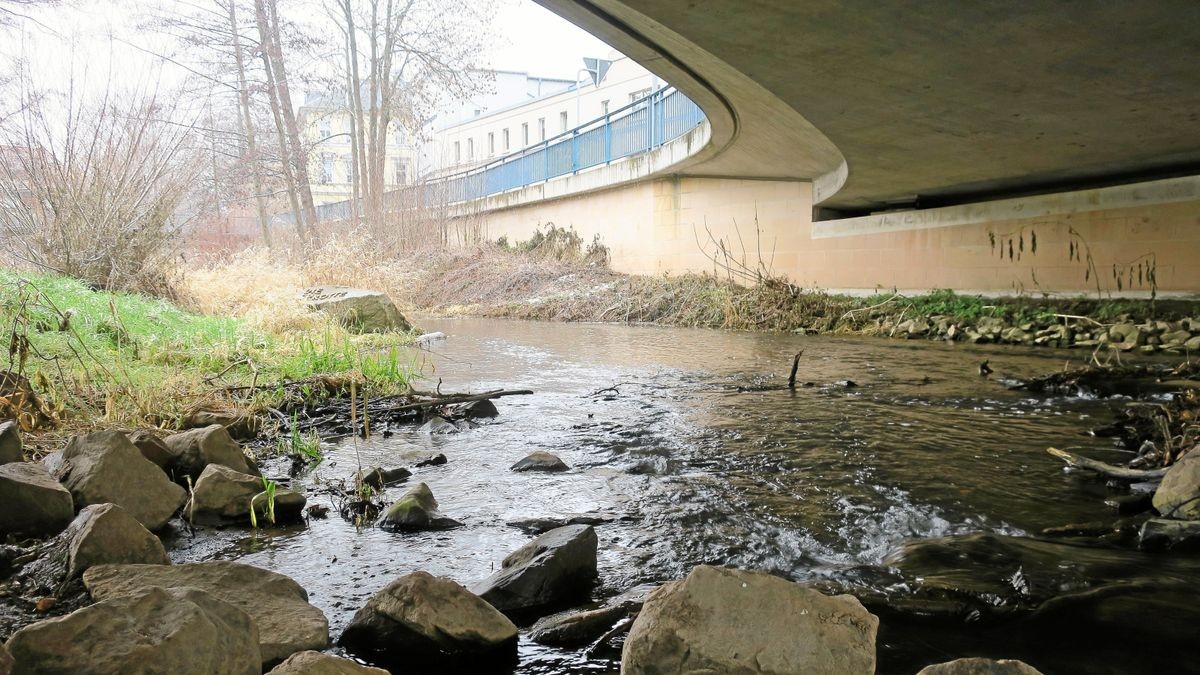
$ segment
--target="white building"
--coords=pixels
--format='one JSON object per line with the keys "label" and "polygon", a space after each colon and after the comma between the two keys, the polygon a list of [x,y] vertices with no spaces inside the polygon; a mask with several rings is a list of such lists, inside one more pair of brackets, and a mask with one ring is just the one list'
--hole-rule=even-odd
{"label": "white building", "polygon": [[[578,84],[570,82],[560,89],[545,85],[543,95],[492,107],[478,106],[470,102],[448,117],[449,123],[436,123],[426,150],[434,174],[447,174],[471,168],[554,137],[575,127],[617,110],[658,89],[662,84],[658,78],[627,57],[615,55],[612,60],[598,60],[599,67],[580,70],[581,79]],[[527,78],[531,81],[552,82],[541,78]]]}

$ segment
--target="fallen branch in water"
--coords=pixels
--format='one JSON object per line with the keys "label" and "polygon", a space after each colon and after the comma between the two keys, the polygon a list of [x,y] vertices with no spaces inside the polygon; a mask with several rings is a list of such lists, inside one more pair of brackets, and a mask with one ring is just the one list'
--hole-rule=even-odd
{"label": "fallen branch in water", "polygon": [[1090,470],[1107,477],[1123,480],[1136,481],[1147,481],[1161,479],[1167,472],[1167,468],[1147,470],[1132,469],[1113,465],[1097,460],[1092,459],[1050,446],[1046,451],[1051,455],[1061,459],[1069,465]]}
{"label": "fallen branch in water", "polygon": [[444,396],[425,401],[383,407],[379,410],[394,412],[454,404],[468,403],[516,395],[533,395],[533,390],[496,390],[473,395],[456,395]]}
{"label": "fallen branch in water", "polygon": [[788,380],[788,389],[795,389],[795,384],[799,361],[804,352],[802,350],[795,355]]}

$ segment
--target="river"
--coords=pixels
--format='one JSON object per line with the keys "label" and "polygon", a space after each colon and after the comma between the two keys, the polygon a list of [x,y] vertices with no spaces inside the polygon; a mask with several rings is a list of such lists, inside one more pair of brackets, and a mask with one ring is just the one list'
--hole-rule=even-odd
{"label": "river", "polygon": [[[1123,459],[1110,441],[1080,434],[1110,420],[1116,402],[1079,397],[1036,397],[1008,390],[1004,382],[1054,371],[1084,353],[944,343],[592,324],[558,324],[470,319],[424,319],[421,327],[448,335],[421,355],[429,382],[447,391],[529,388],[536,394],[498,400],[501,416],[460,433],[432,436],[407,427],[389,437],[329,444],[323,464],[296,482],[313,490],[323,480],[351,477],[361,459],[363,466],[402,466],[413,453],[444,452],[447,464],[417,470],[414,479],[428,482],[446,515],[466,524],[459,529],[410,535],[356,528],[336,517],[254,535],[238,528],[174,543],[172,557],[178,562],[224,557],[262,566],[295,578],[329,618],[335,638],[368,597],[399,575],[421,569],[468,585],[489,575],[504,556],[531,538],[506,523],[523,518],[599,512],[619,519],[597,527],[600,545],[598,597],[613,595],[637,584],[675,579],[700,563],[766,570],[792,579],[887,594],[942,572],[989,577],[989,560],[927,564],[912,582],[883,562],[904,541],[982,533],[1024,538],[1048,527],[1117,517],[1101,503],[1109,489],[1087,474],[1067,471],[1043,450],[1049,445],[1073,445],[1106,462]],[[1045,672],[1160,672],[1173,662],[1173,672],[1198,672],[1194,659],[1138,655],[1163,646],[1094,645],[1085,636],[1042,641],[1010,626],[963,620],[913,621],[905,615],[884,619],[879,642],[880,673],[913,673],[922,665],[967,654],[1022,657]],[[1122,580],[1151,566],[1195,586],[1200,566],[1185,556],[1166,559],[1122,550],[1035,543],[1036,551],[1007,569],[999,552],[996,573],[1037,584],[1044,569],[1053,592],[1072,587]],[[593,655],[541,647],[522,637],[518,673],[616,673],[620,657],[615,650]],[[535,449],[557,453],[573,470],[560,474],[513,473],[507,467]],[[1155,635],[1158,606],[1150,603],[1127,619]],[[793,354],[802,349],[797,390],[761,390],[785,382]],[[977,366],[987,358],[996,374],[981,378]],[[387,489],[391,500],[407,489],[401,485]]]}

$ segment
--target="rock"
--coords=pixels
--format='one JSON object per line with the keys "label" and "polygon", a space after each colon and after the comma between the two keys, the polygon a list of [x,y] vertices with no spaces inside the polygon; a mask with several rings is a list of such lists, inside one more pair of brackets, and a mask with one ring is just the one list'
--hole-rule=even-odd
{"label": "rock", "polygon": [[540,451],[536,451],[531,453],[513,465],[510,470],[518,472],[532,471],[543,472],[556,472],[567,471],[569,468],[559,457],[551,453]]}
{"label": "rock", "polygon": [[165,471],[169,471],[171,463],[174,457],[169,448],[158,434],[149,430],[136,430],[128,434],[129,440],[141,453],[147,459]]}
{"label": "rock", "polygon": [[985,658],[974,657],[963,658],[948,662],[928,666],[922,669],[917,675],[1042,675],[1040,671],[1019,660],[994,660]]}
{"label": "rock", "polygon": [[433,416],[420,427],[419,431],[428,434],[444,434],[456,432],[460,430],[455,424],[439,416]]}
{"label": "rock", "polygon": [[505,614],[523,616],[561,604],[588,597],[597,574],[597,538],[593,527],[586,525],[574,525],[553,530],[538,537],[505,558],[500,570],[471,589]]}
{"label": "rock", "polygon": [[360,473],[361,482],[370,486],[378,490],[388,485],[403,481],[412,476],[412,472],[404,468],[385,469],[381,467],[377,467],[365,473]]}
{"label": "rock", "polygon": [[152,586],[167,588],[198,588],[246,612],[257,626],[262,665],[274,664],[298,651],[325,649],[329,643],[328,621],[320,610],[308,603],[308,593],[291,578],[249,565],[225,561],[211,561],[178,565],[101,565],[92,567],[83,574],[83,582],[94,600],[100,601],[131,594]]}
{"label": "rock", "polygon": [[486,400],[475,401],[467,404],[460,409],[460,413],[470,419],[491,418],[499,415],[499,412],[493,401],[484,399]]}
{"label": "rock", "polygon": [[447,339],[445,333],[440,331],[433,331],[435,332],[426,333],[417,337],[414,342],[419,345],[427,345],[434,342]]}
{"label": "rock", "polygon": [[256,475],[260,473],[246,457],[241,447],[221,425],[212,425],[203,428],[179,433],[167,437],[164,441],[174,457],[171,467],[178,481],[185,475],[190,476],[194,482],[209,464],[216,464],[224,466],[244,474]]}
{"label": "rock", "polygon": [[1200,521],[1188,521],[1156,518],[1148,520],[1143,524],[1139,532],[1139,548],[1151,551],[1161,551],[1165,550],[1180,551],[1195,551],[1200,550]]}
{"label": "rock", "polygon": [[23,461],[23,446],[18,427],[15,421],[5,421],[0,424],[0,464],[4,464]]}
{"label": "rock", "polygon": [[406,331],[412,330],[412,326],[386,294],[379,291],[336,286],[326,286],[305,289],[302,293],[302,299],[310,309],[326,312],[340,323],[359,332],[373,332]]}
{"label": "rock", "polygon": [[417,461],[414,465],[417,468],[422,468],[432,466],[439,466],[447,463],[447,459],[445,455],[441,453],[433,455],[429,455],[424,458]]}
{"label": "rock", "polygon": [[12,671],[13,663],[11,655],[4,644],[0,642],[0,675],[10,675]]}
{"label": "rock", "polygon": [[506,524],[528,534],[540,535],[551,530],[571,525],[602,525],[616,520],[613,516],[602,514],[591,513],[589,514],[577,514],[560,517],[548,517],[521,519],[507,522]]}
{"label": "rock", "polygon": [[0,513],[0,540],[10,534],[38,537],[54,536],[68,526],[74,517],[74,505],[71,493],[51,477],[43,466],[21,462],[0,465]]}
{"label": "rock", "polygon": [[1200,520],[1200,452],[1190,452],[1171,466],[1154,494],[1153,507],[1164,517],[1187,520]]}
{"label": "rock", "polygon": [[43,587],[55,587],[65,580],[77,577],[93,565],[138,563],[168,565],[170,561],[160,540],[121,507],[114,504],[98,504],[85,507],[64,531],[44,545],[37,559],[22,570],[22,577],[30,578]]}
{"label": "rock", "polygon": [[257,416],[238,411],[221,409],[201,409],[190,414],[184,421],[182,426],[186,429],[206,428],[215,424],[224,427],[232,438],[239,439],[252,438],[259,433],[263,425],[263,420]]}
{"label": "rock", "polygon": [[338,657],[320,652],[308,650],[294,654],[270,671],[267,675],[389,675],[387,670],[365,666],[348,659]]}
{"label": "rock", "polygon": [[652,673],[725,673],[729,674],[874,673],[876,661],[875,639],[879,621],[851,595],[829,596],[786,580],[763,573],[699,566],[682,580],[665,585],[650,595],[624,643],[621,672],[625,675],[648,675]]}
{"label": "rock", "polygon": [[[267,523],[268,505],[263,478],[241,473],[220,464],[210,464],[195,483],[192,498],[187,514],[190,522],[204,524],[223,524],[250,521],[250,506],[253,499],[258,523]],[[307,501],[305,496],[285,488],[277,487],[274,500],[275,523],[299,520]]]}
{"label": "rock", "polygon": [[1200,351],[1200,335],[1191,338],[1186,341],[1183,346],[1184,349],[1190,352]]}
{"label": "rock", "polygon": [[29,625],[16,632],[7,643],[15,662],[14,675],[49,673],[86,673],[90,675],[125,675],[129,673],[169,673],[173,675],[256,675],[261,672],[261,657],[255,624],[245,612],[203,591],[190,588],[143,588],[130,594],[105,600],[63,616]]}
{"label": "rock", "polygon": [[422,482],[414,486],[403,495],[387,509],[376,523],[380,528],[391,531],[414,531],[452,528],[461,525],[458,521],[440,516],[438,512],[438,504],[427,484]]}
{"label": "rock", "polygon": [[112,431],[101,431],[73,437],[61,454],[61,461],[49,463],[56,464],[54,475],[71,493],[77,507],[94,504],[113,503],[121,507],[151,531],[160,529],[185,501],[186,493],[181,487],[171,482],[161,469],[145,458],[123,433]]}
{"label": "rock", "polygon": [[1184,330],[1177,330],[1173,331],[1164,332],[1161,336],[1162,343],[1165,345],[1170,344],[1177,344],[1181,345],[1187,342],[1191,337],[1191,332]]}
{"label": "rock", "polygon": [[529,636],[533,641],[543,645],[563,647],[576,647],[590,644],[607,632],[619,620],[630,615],[636,615],[642,607],[647,596],[658,587],[651,585],[643,585],[615,597],[597,608],[581,611],[569,611],[545,617],[537,621],[530,630]]}
{"label": "rock", "polygon": [[450,579],[434,577],[426,572],[418,571],[395,580],[371,597],[365,606],[356,613],[338,642],[351,652],[383,661],[404,663],[406,673],[415,665],[432,666],[496,665],[500,662],[512,663],[516,658],[517,628],[513,623],[485,601]]}

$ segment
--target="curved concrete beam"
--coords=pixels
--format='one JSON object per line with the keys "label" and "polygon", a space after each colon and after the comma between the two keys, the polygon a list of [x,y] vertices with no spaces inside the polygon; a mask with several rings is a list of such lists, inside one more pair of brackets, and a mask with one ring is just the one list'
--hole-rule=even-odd
{"label": "curved concrete beam", "polygon": [[700,104],[713,121],[714,148],[680,168],[699,175],[813,179],[817,203],[852,211],[967,201],[995,196],[1200,172],[1200,3],[1195,0],[1092,1],[1068,2],[1061,0],[914,2],[906,0],[537,0],[544,5],[594,33],[680,88]]}

